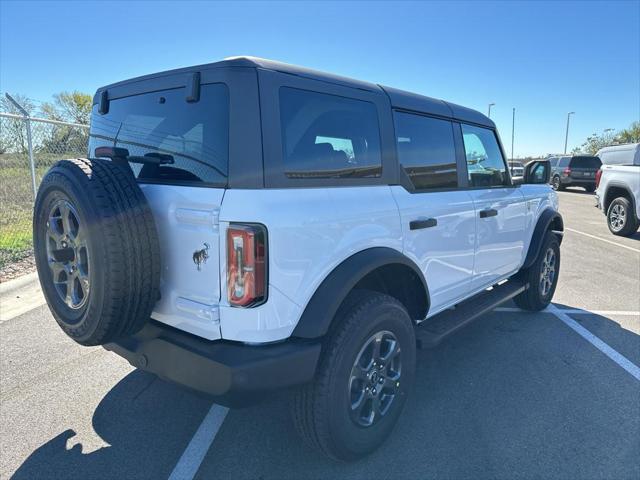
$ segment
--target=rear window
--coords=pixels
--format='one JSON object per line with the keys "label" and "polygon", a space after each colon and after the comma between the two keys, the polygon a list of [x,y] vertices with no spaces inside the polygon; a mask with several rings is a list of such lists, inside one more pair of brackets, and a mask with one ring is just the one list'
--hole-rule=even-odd
{"label": "rear window", "polygon": [[380,147],[380,137],[377,110],[373,103],[349,98],[286,87],[281,87],[280,92],[280,107],[283,153],[285,175],[290,178],[361,178],[380,177],[382,170]]}
{"label": "rear window", "polygon": [[[108,114],[101,115],[97,112],[98,106],[94,105],[91,123],[89,150],[92,157],[96,147],[105,146],[125,148],[129,151],[129,155],[139,157],[136,163],[129,163],[138,180],[159,183],[176,183],[225,185],[228,174],[229,98],[227,86],[223,84],[202,85],[199,102],[190,103],[185,100],[185,88],[180,88],[132,96],[110,101]],[[153,162],[145,162],[144,157],[155,154],[166,154],[169,163],[159,165]]]}
{"label": "rear window", "polygon": [[571,159],[570,166],[572,168],[586,168],[599,169],[602,164],[601,160],[597,157],[593,156],[576,156]]}

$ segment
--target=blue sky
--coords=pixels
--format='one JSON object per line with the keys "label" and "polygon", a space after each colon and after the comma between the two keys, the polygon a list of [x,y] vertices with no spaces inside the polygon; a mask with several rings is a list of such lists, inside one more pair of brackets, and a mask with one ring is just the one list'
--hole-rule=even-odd
{"label": "blue sky", "polygon": [[78,90],[92,93],[101,85],[142,74],[217,60],[234,55],[252,55],[280,60],[404,89],[447,100],[486,112],[488,102],[495,102],[491,116],[496,121],[507,151],[511,148],[511,108],[516,106],[515,157],[563,151],[566,113],[573,110],[568,149],[578,145],[589,135],[607,128],[621,129],[640,118],[640,1],[614,2],[374,2],[279,3],[145,2],[0,2],[0,91],[21,93],[38,100],[49,100],[53,93],[64,90]]}

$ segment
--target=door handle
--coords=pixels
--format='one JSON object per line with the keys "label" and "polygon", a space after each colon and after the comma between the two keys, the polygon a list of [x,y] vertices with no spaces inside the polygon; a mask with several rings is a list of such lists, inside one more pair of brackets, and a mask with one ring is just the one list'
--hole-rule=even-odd
{"label": "door handle", "polygon": [[497,216],[498,212],[496,209],[484,209],[486,210],[481,210],[479,214],[480,218],[486,218],[490,217]]}
{"label": "door handle", "polygon": [[410,230],[414,230],[427,228],[434,227],[437,225],[437,219],[433,218],[428,218],[430,219],[422,219],[410,221],[409,226],[410,226]]}

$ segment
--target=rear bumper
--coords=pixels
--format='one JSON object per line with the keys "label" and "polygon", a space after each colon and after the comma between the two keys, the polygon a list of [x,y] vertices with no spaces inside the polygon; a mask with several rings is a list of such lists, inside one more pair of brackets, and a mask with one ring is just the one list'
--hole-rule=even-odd
{"label": "rear bumper", "polygon": [[151,320],[138,334],[104,346],[104,348],[125,358],[131,365],[154,374],[161,378],[215,397],[217,403],[234,407],[255,403],[260,400],[270,391],[307,383],[313,378],[320,353],[320,343],[291,339],[281,343],[257,346],[221,341],[209,341],[164,325]]}
{"label": "rear bumper", "polygon": [[566,177],[562,178],[561,176],[561,183],[565,185],[575,185],[579,186],[586,185],[595,185],[595,178],[580,178]]}

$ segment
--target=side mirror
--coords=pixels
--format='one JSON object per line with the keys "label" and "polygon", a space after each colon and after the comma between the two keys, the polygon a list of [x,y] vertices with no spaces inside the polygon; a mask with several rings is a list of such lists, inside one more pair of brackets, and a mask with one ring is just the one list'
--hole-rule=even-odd
{"label": "side mirror", "polygon": [[548,184],[550,180],[551,172],[550,162],[546,160],[541,160],[539,161],[535,161],[528,163],[525,167],[522,183],[527,184]]}

